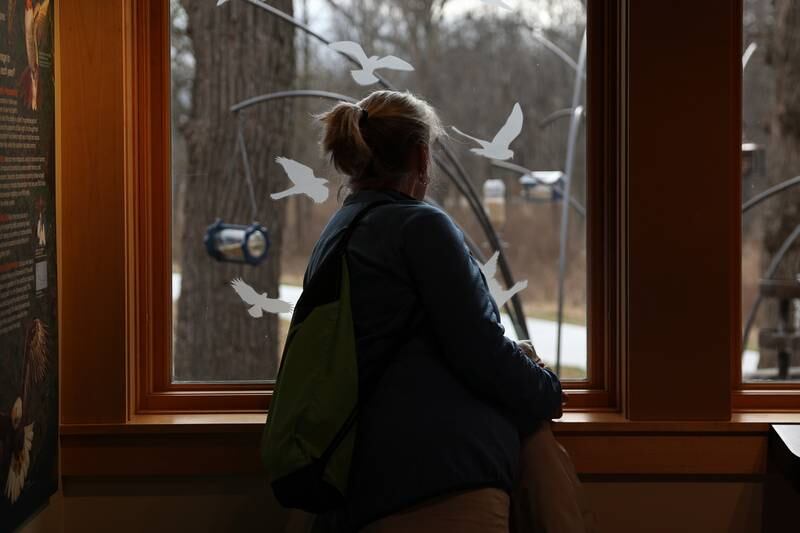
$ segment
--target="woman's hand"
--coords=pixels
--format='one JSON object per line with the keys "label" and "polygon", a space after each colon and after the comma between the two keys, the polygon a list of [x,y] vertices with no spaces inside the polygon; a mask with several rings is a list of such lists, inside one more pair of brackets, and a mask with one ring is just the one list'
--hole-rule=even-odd
{"label": "woman's hand", "polygon": [[[539,366],[546,369],[547,367],[543,360],[537,354],[532,342],[526,339],[524,340],[517,341],[517,344],[528,357]],[[567,404],[568,400],[568,396],[562,389],[561,398],[561,404],[557,409],[556,413],[553,414],[553,419],[557,419],[563,417],[563,406]]]}

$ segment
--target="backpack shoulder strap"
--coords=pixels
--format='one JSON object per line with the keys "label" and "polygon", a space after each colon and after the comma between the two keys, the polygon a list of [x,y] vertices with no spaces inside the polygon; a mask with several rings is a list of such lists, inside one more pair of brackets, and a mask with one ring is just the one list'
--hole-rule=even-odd
{"label": "backpack shoulder strap", "polygon": [[345,227],[343,230],[343,234],[340,241],[341,251],[345,251],[350,238],[357,226],[368,213],[379,206],[396,203],[390,200],[380,200],[371,203],[361,209]]}

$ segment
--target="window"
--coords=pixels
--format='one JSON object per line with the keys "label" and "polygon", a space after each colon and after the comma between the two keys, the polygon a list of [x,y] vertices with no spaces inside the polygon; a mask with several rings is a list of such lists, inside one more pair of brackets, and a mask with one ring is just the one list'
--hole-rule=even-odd
{"label": "window", "polygon": [[[346,57],[265,10],[233,1],[212,9],[209,2],[171,2],[173,255],[173,379],[177,382],[269,381],[274,379],[290,316],[287,305],[297,301],[309,253],[325,223],[340,204],[338,185],[344,181],[320,155],[317,126],[309,116],[332,106],[337,97],[289,97],[264,100],[248,107],[247,99],[289,90],[325,91],[359,99],[382,84],[356,82]],[[500,247],[503,256],[496,275],[504,289],[514,284],[502,276],[505,262],[519,291],[518,309],[511,300],[503,318],[510,336],[531,337],[547,363],[559,365],[563,379],[587,378],[586,291],[585,25],[585,6],[578,0],[524,2],[514,11],[468,1],[410,3],[393,0],[370,2],[307,0],[271,4],[295,15],[331,41],[354,41],[370,55],[394,55],[411,64],[415,72],[380,70],[393,85],[423,96],[437,108],[450,136],[436,150],[438,165],[429,200],[440,205],[460,223],[477,253],[487,262]],[[242,227],[258,222],[270,233],[267,259],[256,266],[218,262],[208,254],[203,240],[215,220]],[[470,154],[471,141],[448,126],[490,140],[509,117],[517,102],[524,121],[521,135],[511,144],[515,155],[504,162]],[[275,157],[293,159],[331,181],[325,202],[318,203],[304,194],[274,200],[270,197],[291,184]],[[242,299],[265,292],[278,312],[252,317]],[[487,210],[488,222],[475,215],[476,203]],[[563,211],[563,195],[569,194],[571,210]],[[222,35],[230,36],[224,51],[219,44]],[[233,279],[240,279],[239,294],[230,286]],[[466,181],[474,196],[459,191]],[[561,328],[561,346],[555,341]],[[213,28],[199,33],[192,28]]]}
{"label": "window", "polygon": [[[481,4],[449,0],[442,11],[411,12],[405,2],[380,1],[382,15],[419,30],[418,16],[430,18],[431,34],[414,38],[431,48],[428,55],[398,37],[407,30],[349,24],[342,2],[252,3],[232,1],[217,6],[206,3],[148,0],[135,16],[134,108],[137,179],[130,182],[133,218],[129,254],[138,271],[129,277],[135,315],[130,334],[135,366],[136,413],[188,411],[255,411],[267,406],[290,316],[287,307],[296,300],[311,247],[342,197],[341,179],[319,153],[317,127],[309,116],[330,107],[337,98],[361,97],[381,85],[359,86],[345,57],[308,32],[297,30],[277,8],[292,11],[319,35],[368,43],[377,55],[394,55],[413,65],[414,71],[380,71],[395,85],[423,95],[437,107],[445,124],[475,137],[492,138],[519,106],[523,117],[522,133],[510,145],[515,157],[498,163],[470,152],[474,141],[452,130],[435,153],[439,163],[429,198],[447,210],[465,230],[477,255],[487,261],[500,249],[498,281],[504,289],[527,279],[528,287],[517,293],[521,306],[505,305],[504,319],[509,336],[530,337],[549,363],[555,366],[559,266],[563,263],[561,374],[573,390],[572,408],[616,406],[616,332],[611,325],[618,303],[614,270],[618,221],[612,207],[619,199],[614,142],[618,96],[606,80],[617,80],[616,7],[598,4],[590,24],[582,1],[527,3],[517,14]],[[280,196],[291,184],[277,156],[297,161],[331,181],[323,203],[298,195]],[[236,235],[254,237],[250,255],[267,254],[257,266],[217,260]],[[216,32],[192,31],[196,27],[212,27],[232,39],[221,51]],[[269,301],[261,317],[242,293]],[[569,209],[564,210],[566,174],[571,174]],[[593,126],[587,108],[598,109]]]}
{"label": "window", "polygon": [[744,5],[743,57],[742,208],[742,306],[744,330],[741,375],[745,382],[797,381],[800,377],[800,144],[800,101],[796,88],[800,78],[800,46],[794,37],[800,29],[800,6],[791,1],[745,0]]}
{"label": "window", "polygon": [[[739,175],[740,147],[741,4],[718,0],[692,4],[693,17],[655,2],[588,2],[586,153],[586,248],[589,331],[587,380],[570,382],[573,409],[617,408],[630,420],[719,420],[730,415],[730,371],[740,372],[738,341],[741,318],[739,294],[741,202],[729,179]],[[62,83],[60,173],[63,217],[74,221],[61,236],[61,314],[68,322],[62,333],[64,424],[123,423],[149,413],[263,412],[269,401],[269,383],[214,379],[173,380],[171,279],[173,255],[171,235],[172,195],[170,139],[170,4],[162,0],[133,0],[125,3],[105,3],[99,12],[93,2],[60,14],[62,73],[85,73],[85,57],[100,58],[102,98]],[[250,95],[303,86],[270,80],[246,92]],[[204,231],[213,221],[205,218],[190,242],[199,243],[201,260],[210,261],[202,247]],[[677,365],[692,371],[680,373],[682,395],[675,395],[676,382],[663,376]],[[665,187],[689,169],[692,188]],[[786,408],[785,395],[759,405],[760,409]],[[673,147],[680,138],[680,157],[664,157],[663,146]],[[238,98],[224,96],[219,107],[227,115]],[[452,140],[462,160],[481,161]],[[237,161],[216,145],[208,155]],[[762,383],[745,385],[747,395],[769,387]],[[487,131],[458,124],[464,132],[488,136]],[[390,72],[397,84],[416,73]],[[674,39],[675,25],[681,26],[686,39]],[[124,31],[104,23],[104,19],[120,21]],[[230,0],[224,6],[244,8],[244,1]],[[240,212],[248,213],[248,196],[244,193]],[[104,253],[88,263],[100,242]],[[227,182],[243,187],[241,174]],[[223,213],[227,223],[246,224]],[[720,33],[706,31],[712,25],[727,29]],[[223,278],[219,292],[232,291]],[[260,220],[277,237],[270,220]],[[101,147],[86,153],[85,146]]]}

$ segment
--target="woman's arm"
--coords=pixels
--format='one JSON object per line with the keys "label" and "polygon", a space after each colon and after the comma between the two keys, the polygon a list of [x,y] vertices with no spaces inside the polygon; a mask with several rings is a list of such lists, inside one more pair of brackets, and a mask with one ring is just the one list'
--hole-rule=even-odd
{"label": "woman's arm", "polygon": [[515,342],[505,337],[503,328],[495,318],[493,301],[478,267],[471,258],[465,245],[463,235],[446,214],[431,207],[409,217],[403,228],[403,247],[413,282],[416,286],[428,320],[442,349],[447,365],[473,391],[498,406],[514,420],[520,430],[525,433],[532,431],[540,420],[552,418],[559,413],[561,402],[561,384],[552,372],[537,365],[527,357]]}

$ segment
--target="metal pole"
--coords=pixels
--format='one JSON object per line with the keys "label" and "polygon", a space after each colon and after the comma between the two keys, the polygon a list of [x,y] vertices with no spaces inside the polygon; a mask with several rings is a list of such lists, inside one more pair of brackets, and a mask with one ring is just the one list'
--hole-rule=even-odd
{"label": "metal pole", "polygon": [[[582,90],[582,76],[576,74],[572,98],[572,115],[569,127],[564,181],[562,211],[559,246],[558,280],[557,328],[556,351],[556,373],[560,375],[561,369],[561,341],[563,321],[564,293],[564,279],[566,271],[566,249],[568,234],[572,176],[574,167],[574,160],[578,131],[584,107],[580,105]],[[583,36],[578,61],[578,72],[582,72],[585,67],[587,52],[587,37],[585,29]]]}

